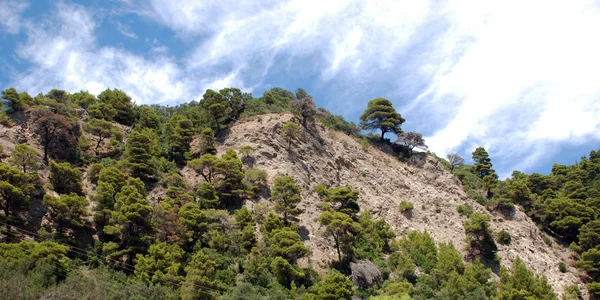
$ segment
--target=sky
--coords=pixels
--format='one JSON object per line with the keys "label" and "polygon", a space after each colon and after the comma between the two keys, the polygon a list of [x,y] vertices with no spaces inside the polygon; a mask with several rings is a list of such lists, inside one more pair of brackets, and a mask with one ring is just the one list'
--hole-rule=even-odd
{"label": "sky", "polygon": [[173,105],[199,99],[207,89],[237,87],[257,97],[270,88],[281,87],[292,91],[300,87],[308,91],[318,105],[357,123],[369,100],[379,97],[389,99],[406,120],[401,129],[422,133],[431,151],[441,156],[456,152],[470,162],[471,153],[478,145],[486,148],[499,175],[504,178],[514,171],[549,173],[553,163],[571,164],[600,146],[600,3],[596,1],[483,1],[317,0],[284,1],[84,0],[78,1],[24,0],[0,0],[0,89],[11,87],[34,94],[45,93],[54,88],[75,92],[83,90],[96,94],[107,88],[119,88],[129,94],[136,103]]}

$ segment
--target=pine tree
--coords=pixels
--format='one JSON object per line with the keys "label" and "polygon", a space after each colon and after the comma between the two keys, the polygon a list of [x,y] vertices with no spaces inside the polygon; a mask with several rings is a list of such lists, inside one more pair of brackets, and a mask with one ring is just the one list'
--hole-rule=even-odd
{"label": "pine tree", "polygon": [[157,243],[151,245],[147,255],[137,254],[135,268],[135,276],[143,281],[173,287],[178,287],[182,277],[178,275],[183,255],[182,249],[176,244]]}
{"label": "pine tree", "polygon": [[73,168],[70,164],[66,162],[60,163],[50,162],[49,171],[50,169],[50,181],[55,191],[61,194],[75,193],[79,195],[83,195],[83,188],[81,180],[81,173],[78,168]]}
{"label": "pine tree", "polygon": [[294,179],[289,176],[280,176],[275,179],[273,187],[271,199],[275,202],[275,210],[279,213],[283,215],[283,220],[286,225],[290,225],[290,221],[297,222],[297,216],[303,212],[296,206],[301,202],[300,190]]}
{"label": "pine tree", "polygon": [[29,205],[29,197],[26,193],[26,191],[29,187],[30,180],[26,174],[15,168],[11,167],[4,163],[0,163],[0,206],[4,213],[4,222],[6,222],[6,228],[9,229],[10,227],[8,223],[18,219],[18,213],[27,209]]}
{"label": "pine tree", "polygon": [[27,171],[37,171],[40,167],[39,156],[36,150],[29,146],[25,144],[17,144],[11,152],[11,156],[9,160],[10,164],[20,167],[22,169],[23,173],[27,173]]}
{"label": "pine tree", "polygon": [[86,197],[77,195],[76,193],[72,193],[68,194],[63,194],[58,197],[54,197],[50,195],[45,195],[43,199],[43,204],[47,207],[49,216],[55,228],[57,234],[64,236],[68,229],[74,230],[88,226],[87,222],[85,218],[89,215],[87,208],[89,204]]}
{"label": "pine tree", "polygon": [[155,177],[155,166],[152,165],[152,151],[151,147],[152,143],[150,138],[145,134],[134,131],[127,140],[125,151],[125,158],[127,166],[130,171],[132,176],[141,178],[143,180],[147,181]]}
{"label": "pine tree", "polygon": [[280,136],[287,144],[288,151],[291,150],[292,141],[297,139],[299,135],[299,128],[297,124],[291,121],[284,124],[281,130]]}
{"label": "pine tree", "polygon": [[112,137],[117,137],[117,139],[121,139],[123,134],[119,128],[113,125],[109,122],[101,119],[92,119],[83,125],[84,129],[88,132],[98,137],[98,140],[94,149],[96,155],[99,156],[98,149],[103,141]]}
{"label": "pine tree", "polygon": [[207,111],[211,118],[217,130],[217,132],[221,130],[222,126],[228,123],[228,117],[232,113],[232,109],[229,102],[227,97],[214,91],[209,89],[205,93],[202,100],[200,101],[200,105]]}
{"label": "pine tree", "polygon": [[139,188],[134,185],[125,185],[116,196],[116,200],[114,206],[114,210],[109,221],[110,226],[104,227],[104,232],[108,234],[117,236],[120,239],[118,245],[107,243],[103,246],[111,257],[117,258],[127,254],[128,260],[132,260],[138,253],[144,253],[153,241],[155,227],[151,220],[152,207],[150,205],[148,200],[139,192]]}
{"label": "pine tree", "polygon": [[381,140],[383,141],[385,133],[390,132],[398,134],[402,132],[400,126],[404,123],[405,119],[400,114],[396,112],[392,105],[391,101],[383,98],[377,98],[370,101],[367,108],[360,117],[361,123],[361,127],[365,130],[381,130]]}
{"label": "pine tree", "polygon": [[314,299],[325,300],[343,300],[341,299],[350,300],[354,293],[352,287],[352,283],[347,277],[335,270],[330,270],[327,276],[326,276],[318,283],[312,286],[310,293],[314,295]]}

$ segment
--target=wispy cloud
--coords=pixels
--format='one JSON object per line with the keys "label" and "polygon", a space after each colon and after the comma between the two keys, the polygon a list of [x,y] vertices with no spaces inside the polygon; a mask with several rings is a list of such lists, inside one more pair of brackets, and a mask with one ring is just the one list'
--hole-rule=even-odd
{"label": "wispy cloud", "polygon": [[[467,158],[477,145],[485,146],[496,161],[502,162],[499,172],[505,176],[514,168],[527,171],[537,165],[544,154],[560,150],[565,144],[600,139],[600,84],[600,40],[596,38],[600,15],[597,2],[584,0],[567,2],[543,1],[466,2],[462,1],[350,1],[340,0],[328,1],[308,0],[239,2],[235,1],[121,1],[118,11],[134,13],[171,30],[188,48],[184,57],[171,57],[169,49],[159,42],[148,43],[150,58],[108,45],[99,45],[95,38],[96,22],[88,9],[76,5],[58,4],[55,19],[44,24],[10,27],[25,28],[29,39],[17,50],[20,57],[34,66],[15,80],[20,87],[35,90],[59,87],[71,90],[85,88],[95,91],[111,86],[123,88],[141,102],[178,102],[196,99],[205,89],[234,85],[249,91],[258,86],[267,87],[281,74],[309,78],[323,98],[319,104],[353,118],[361,112],[368,100],[381,96],[391,99],[407,120],[405,129],[422,131],[431,149],[439,154],[457,151]],[[120,28],[123,34],[136,38],[134,28]]]}
{"label": "wispy cloud", "polygon": [[19,32],[22,26],[21,13],[29,7],[29,2],[25,1],[7,0],[0,0],[0,28],[4,31],[11,34],[15,34]]}
{"label": "wispy cloud", "polygon": [[213,87],[212,83],[224,78],[228,81],[232,81],[231,74],[226,74],[220,77],[206,77],[201,80],[195,80],[196,75],[188,73],[176,60],[164,55],[159,51],[151,58],[145,58],[120,48],[99,45],[94,35],[98,25],[93,17],[93,13],[83,6],[61,3],[56,7],[56,13],[52,18],[40,23],[31,23],[26,27],[28,40],[16,50],[19,57],[31,63],[32,67],[21,74],[15,75],[13,84],[18,88],[34,92],[45,92],[52,88],[59,88],[71,91],[84,89],[96,94],[107,88],[119,88],[125,90],[137,103],[152,103],[167,102],[172,103],[192,100],[204,92],[205,88]]}
{"label": "wispy cloud", "polygon": [[115,23],[115,28],[122,34],[128,37],[133,39],[137,39],[137,35],[133,32],[129,26],[118,21],[116,22]]}

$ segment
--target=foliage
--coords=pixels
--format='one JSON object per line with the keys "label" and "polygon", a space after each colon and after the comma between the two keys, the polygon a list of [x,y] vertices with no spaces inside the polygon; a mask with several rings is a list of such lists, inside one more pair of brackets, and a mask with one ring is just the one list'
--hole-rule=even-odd
{"label": "foliage", "polygon": [[456,153],[449,153],[451,154],[447,154],[446,157],[451,167],[451,171],[453,171],[456,166],[459,166],[464,164],[464,159],[461,157]]}
{"label": "foliage", "polygon": [[287,147],[290,151],[293,140],[294,140],[298,139],[299,133],[299,128],[297,124],[291,121],[284,124],[281,130],[280,137],[287,143]]}
{"label": "foliage", "polygon": [[353,189],[348,186],[341,187],[337,187],[329,189],[322,185],[316,185],[315,190],[323,199],[328,209],[330,208],[336,211],[344,213],[354,218],[355,218],[360,209],[358,203],[359,195],[359,191]]}
{"label": "foliage", "polygon": [[458,205],[457,207],[457,211],[460,215],[464,216],[469,217],[473,214],[473,207],[469,204],[466,204],[462,205]]}
{"label": "foliage", "polygon": [[345,299],[350,300],[353,294],[352,286],[352,282],[346,277],[342,274],[334,270],[330,270],[329,274],[311,288],[311,292],[303,299],[336,300]]}
{"label": "foliage", "polygon": [[110,138],[114,137],[118,140],[122,139],[122,133],[120,129],[109,122],[102,119],[91,119],[90,121],[84,124],[84,129],[88,132],[96,136],[97,136],[98,140],[94,149],[97,156],[99,154],[98,149],[103,141]]}
{"label": "foliage", "polygon": [[39,156],[36,150],[29,146],[25,144],[17,144],[11,152],[10,158],[8,162],[13,165],[21,168],[24,173],[27,173],[27,171],[37,171],[40,167]]}
{"label": "foliage", "polygon": [[410,156],[414,150],[412,149],[417,148],[425,150],[428,148],[421,134],[417,132],[411,132],[403,132],[398,134],[395,143],[403,146],[409,149]]}
{"label": "foliage", "polygon": [[125,125],[129,125],[134,122],[133,105],[131,98],[124,92],[120,90],[116,89],[106,89],[98,95],[98,103],[101,103],[113,108],[116,112],[114,116],[107,120],[113,120],[117,122]]}
{"label": "foliage", "polygon": [[492,260],[497,260],[496,251],[497,253],[497,247],[489,229],[490,216],[479,213],[473,213],[468,220],[464,222],[464,227],[466,235],[466,240],[470,255],[475,256],[481,255],[485,258]]}
{"label": "foliage", "polygon": [[381,130],[381,140],[383,140],[385,133],[389,132],[397,134],[402,132],[400,126],[404,123],[405,119],[400,114],[396,112],[392,105],[391,101],[383,98],[377,98],[369,101],[367,108],[360,117],[361,123],[360,125],[363,130]]}
{"label": "foliage", "polygon": [[66,230],[68,229],[75,230],[89,225],[86,219],[85,219],[89,214],[87,210],[89,203],[84,196],[80,196],[75,193],[71,193],[69,194],[64,194],[59,197],[55,197],[50,195],[45,195],[43,199],[43,204],[48,209],[48,213],[57,233],[60,235],[66,235]]}
{"label": "foliage", "polygon": [[71,145],[75,145],[76,141],[71,131],[71,125],[62,115],[56,114],[49,110],[44,108],[34,108],[29,110],[28,109],[29,118],[32,123],[32,129],[39,135],[44,151],[43,159],[48,163],[48,154],[51,145],[56,145],[59,141],[64,143],[60,147],[64,149]]}
{"label": "foliage", "polygon": [[324,211],[318,218],[319,223],[324,229],[324,235],[327,237],[332,239],[336,248],[338,256],[338,262],[342,262],[344,257],[347,260],[351,260],[353,254],[352,245],[351,245],[353,237],[359,233],[360,229],[359,225],[349,216],[341,212],[337,212]]}
{"label": "foliage", "polygon": [[504,230],[500,230],[502,231],[498,232],[496,239],[500,244],[505,245],[510,245],[512,241],[512,237],[511,237],[510,233]]}
{"label": "foliage", "polygon": [[125,151],[125,158],[127,166],[130,171],[131,175],[147,181],[152,179],[156,176],[155,166],[153,166],[151,145],[152,145],[150,137],[147,135],[134,131],[127,140]]}
{"label": "foliage", "polygon": [[81,181],[81,172],[76,168],[71,167],[71,165],[67,162],[60,163],[50,162],[49,168],[50,172],[50,181],[55,191],[61,194],[75,193],[79,195],[83,195],[83,189]]}
{"label": "foliage", "polygon": [[138,279],[156,284],[173,287],[177,287],[179,282],[182,278],[178,274],[181,263],[183,252],[176,244],[157,243],[151,245],[147,255],[137,254],[135,268],[135,275]]}
{"label": "foliage", "polygon": [[517,257],[512,263],[512,267],[510,272],[503,267],[501,268],[500,275],[500,281],[497,299],[513,299],[517,298],[526,299],[557,299],[557,296],[545,277],[534,275],[532,271],[528,270],[524,263]]}
{"label": "foliage", "polygon": [[412,203],[405,200],[402,200],[399,205],[399,208],[401,212],[405,212],[413,209],[413,207],[414,207]]}
{"label": "foliage", "polygon": [[[30,197],[27,193],[33,189],[32,183],[33,177],[38,175],[28,175],[15,168],[3,163],[0,163],[0,206],[4,213],[4,222],[10,222],[20,220],[19,213],[26,210],[29,206]],[[9,227],[8,223],[6,223],[7,230]]]}
{"label": "foliage", "polygon": [[290,222],[297,222],[297,216],[303,212],[297,206],[301,200],[300,190],[294,179],[289,176],[279,176],[274,181],[271,198],[275,203],[275,210],[279,213],[283,215],[284,224],[288,225]]}

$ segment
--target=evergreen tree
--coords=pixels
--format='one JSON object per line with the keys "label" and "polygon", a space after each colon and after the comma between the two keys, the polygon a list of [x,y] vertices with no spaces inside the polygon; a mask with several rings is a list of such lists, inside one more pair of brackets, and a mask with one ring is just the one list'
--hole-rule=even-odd
{"label": "evergreen tree", "polygon": [[137,128],[141,129],[145,128],[149,128],[153,130],[158,129],[160,125],[160,121],[158,116],[154,109],[147,105],[143,105],[136,107],[137,109],[138,119],[135,124]]}
{"label": "evergreen tree", "polygon": [[213,154],[213,156],[217,152],[215,147],[214,144],[216,140],[214,133],[211,128],[204,128],[200,133],[199,139],[200,143],[200,153],[201,155],[206,154]]}
{"label": "evergreen tree", "polygon": [[477,175],[481,178],[483,178],[492,172],[493,172],[491,160],[487,151],[482,147],[477,147],[472,154],[472,157],[475,162],[475,171]]}
{"label": "evergreen tree", "polygon": [[89,106],[97,102],[97,98],[93,95],[86,91],[81,91],[70,95],[72,102],[78,105],[83,108],[87,113]]}
{"label": "evergreen tree", "polygon": [[48,209],[48,212],[56,231],[56,233],[62,236],[66,236],[66,229],[76,230],[88,226],[87,222],[85,218],[89,215],[87,209],[89,203],[85,196],[80,196],[75,193],[71,193],[69,194],[64,194],[59,197],[55,197],[50,195],[44,195],[43,202],[44,206]]}
{"label": "evergreen tree", "polygon": [[125,125],[131,125],[134,120],[133,108],[133,104],[130,97],[124,92],[120,90],[116,89],[106,89],[98,95],[98,99],[100,103],[103,103],[113,108],[116,112],[113,119],[115,121]]}
{"label": "evergreen tree", "polygon": [[[203,96],[203,98],[200,102],[200,105],[207,111],[211,118],[218,132],[221,130],[222,126],[228,123],[228,117],[232,112],[232,111],[228,98],[223,95],[212,90],[208,89]],[[237,99],[236,97],[232,96],[231,98]],[[224,92],[224,94],[228,94],[228,92]]]}
{"label": "evergreen tree", "polygon": [[192,257],[190,261],[185,268],[186,275],[185,280],[181,288],[181,296],[183,300],[194,299],[217,299],[219,295],[219,285],[216,279],[216,262],[212,260],[201,250],[198,250]]}
{"label": "evergreen tree", "polygon": [[102,142],[106,139],[110,139],[111,137],[115,137],[119,140],[121,139],[123,134],[119,128],[113,125],[109,122],[102,119],[92,119],[83,125],[84,129],[88,132],[98,137],[98,140],[94,149],[96,155],[99,156],[98,149]]}
{"label": "evergreen tree", "polygon": [[10,164],[20,167],[22,169],[23,173],[27,173],[27,171],[37,171],[40,167],[39,156],[36,150],[29,146],[25,144],[17,144],[11,152],[11,156],[9,160]]}
{"label": "evergreen tree", "polygon": [[466,240],[470,248],[471,255],[478,255],[480,254],[487,259],[496,260],[497,247],[490,232],[489,227],[490,216],[479,213],[475,213],[470,216],[469,220],[464,222],[465,231],[467,235]]}
{"label": "evergreen tree", "polygon": [[275,210],[279,213],[283,215],[283,220],[286,225],[290,225],[290,221],[297,222],[297,216],[303,212],[296,206],[301,202],[300,190],[294,179],[289,176],[280,176],[275,179],[273,187],[271,199],[275,202]]}
{"label": "evergreen tree", "polygon": [[113,121],[116,115],[117,115],[117,111],[114,107],[107,103],[103,102],[98,102],[91,104],[88,108],[88,112],[91,117],[98,119],[102,119],[108,121]]}
{"label": "evergreen tree", "polygon": [[239,88],[224,88],[218,92],[224,97],[228,104],[229,118],[234,120],[238,118],[241,113],[244,109],[243,96]]}
{"label": "evergreen tree", "polygon": [[6,228],[9,229],[10,227],[8,223],[18,218],[18,213],[27,209],[29,205],[29,196],[25,193],[31,188],[30,184],[30,180],[26,174],[18,170],[3,163],[0,163],[0,206],[4,213],[4,222],[6,222]]}
{"label": "evergreen tree", "polygon": [[358,202],[359,196],[359,191],[353,189],[348,186],[331,188],[332,189],[326,189],[322,184],[316,186],[315,189],[320,196],[324,198],[324,202],[336,211],[344,213],[350,216],[354,219],[360,210]]}
{"label": "evergreen tree", "polygon": [[331,269],[327,276],[326,276],[318,283],[313,286],[309,295],[308,295],[307,299],[330,300],[339,300],[343,299],[350,300],[354,293],[352,287],[352,283],[349,279],[339,272]]}
{"label": "evergreen tree", "polygon": [[184,243],[187,249],[191,249],[200,240],[202,236],[208,229],[207,217],[203,210],[196,203],[192,202],[187,202],[179,211],[179,220],[184,229],[183,237]]}
{"label": "evergreen tree", "polygon": [[[343,258],[351,261],[353,254],[351,243],[354,236],[360,232],[360,227],[357,223],[353,221],[351,217],[341,212],[334,212],[326,211],[318,217],[319,224],[324,228],[324,235],[332,239],[337,251],[339,264],[341,263]],[[341,257],[343,253],[344,257]]]}
{"label": "evergreen tree", "polygon": [[367,108],[360,117],[362,130],[381,130],[381,140],[383,141],[385,133],[390,132],[397,134],[402,132],[400,126],[404,123],[405,119],[400,114],[396,112],[392,105],[391,101],[383,98],[377,98],[370,101]]}
{"label": "evergreen tree", "polygon": [[269,254],[274,257],[282,257],[291,264],[295,264],[297,260],[310,254],[310,250],[305,246],[297,232],[288,227],[285,227],[273,230],[269,236],[268,240],[269,248]]}
{"label": "evergreen tree", "polygon": [[213,185],[207,182],[203,182],[198,188],[197,193],[198,198],[197,199],[199,207],[203,209],[214,209],[219,207],[220,201],[216,190]]}
{"label": "evergreen tree", "polygon": [[125,157],[128,169],[130,170],[132,176],[141,178],[143,180],[147,181],[155,177],[155,167],[152,163],[152,151],[151,147],[152,143],[150,138],[145,134],[134,131],[127,140],[125,151]]}
{"label": "evergreen tree", "polygon": [[503,267],[501,267],[500,276],[500,282],[498,292],[497,299],[558,299],[553,289],[545,277],[541,277],[533,274],[519,258],[516,258],[512,264],[512,268],[510,272]]}
{"label": "evergreen tree", "polygon": [[66,162],[60,163],[50,162],[49,168],[50,172],[50,181],[55,191],[61,194],[66,194],[75,193],[79,195],[83,195],[83,187],[81,181],[81,173],[78,168],[73,168],[70,164]]}
{"label": "evergreen tree", "polygon": [[111,243],[104,243],[104,249],[111,257],[116,258],[127,255],[129,262],[139,253],[144,253],[153,241],[154,225],[151,221],[151,216],[152,208],[147,200],[135,185],[125,185],[115,197],[114,211],[113,211],[109,222],[110,226],[104,227],[104,232],[108,234],[117,236],[119,239],[119,244]]}
{"label": "evergreen tree", "polygon": [[169,122],[170,133],[168,147],[169,145],[169,152],[171,157],[176,163],[180,164],[189,159],[191,155],[190,150],[190,146],[189,144],[192,140],[194,133],[193,123],[183,115],[176,113],[171,118]]}
{"label": "evergreen tree", "polygon": [[156,243],[151,245],[146,255],[137,254],[135,268],[135,275],[138,279],[156,284],[174,287],[178,287],[182,277],[178,275],[183,255],[183,252],[177,244]]}
{"label": "evergreen tree", "polygon": [[298,138],[299,134],[299,128],[297,124],[291,121],[284,124],[281,130],[280,137],[287,143],[287,147],[289,151],[291,148],[292,142]]}

